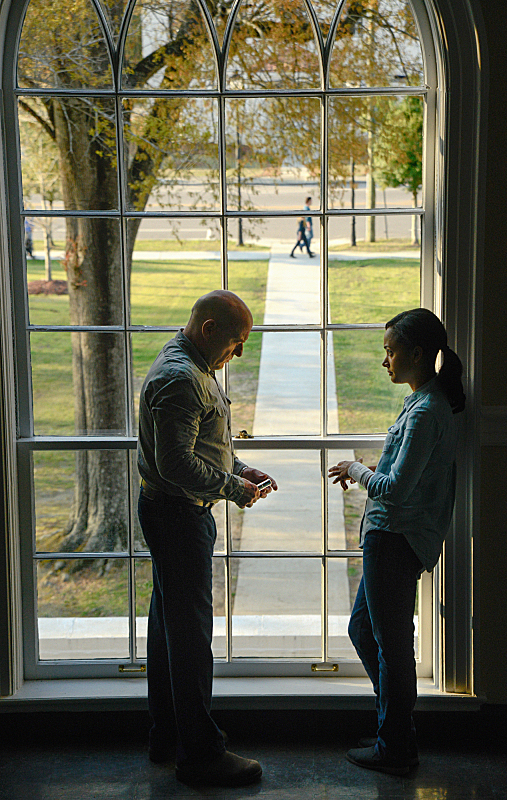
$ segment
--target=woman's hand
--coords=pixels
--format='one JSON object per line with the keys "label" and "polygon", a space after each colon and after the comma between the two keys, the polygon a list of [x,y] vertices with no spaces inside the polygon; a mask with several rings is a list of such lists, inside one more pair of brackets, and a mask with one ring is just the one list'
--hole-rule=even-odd
{"label": "woman's hand", "polygon": [[[340,482],[343,490],[348,490],[347,480],[352,484],[356,481],[348,475],[348,470],[355,461],[341,461],[336,465],[329,468],[328,475],[329,478],[334,478],[333,484]],[[363,459],[359,458],[357,461],[362,464]]]}

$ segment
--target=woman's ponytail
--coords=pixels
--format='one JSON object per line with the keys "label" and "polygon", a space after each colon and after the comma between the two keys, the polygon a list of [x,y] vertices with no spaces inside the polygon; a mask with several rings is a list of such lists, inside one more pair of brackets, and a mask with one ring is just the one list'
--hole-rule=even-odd
{"label": "woman's ponytail", "polygon": [[438,381],[448,397],[453,413],[459,413],[463,411],[465,407],[465,396],[461,378],[463,371],[462,363],[458,355],[447,345],[442,348],[443,359],[441,367],[437,374]]}
{"label": "woman's ponytail", "polygon": [[446,394],[454,414],[465,410],[465,396],[461,379],[463,368],[461,361],[456,353],[450,349],[447,343],[447,333],[442,323],[434,313],[425,308],[416,308],[399,314],[385,324],[385,328],[393,330],[398,340],[412,348],[419,346],[432,366],[435,364],[438,353],[442,351],[443,358],[441,367],[437,374],[437,379],[441,387]]}

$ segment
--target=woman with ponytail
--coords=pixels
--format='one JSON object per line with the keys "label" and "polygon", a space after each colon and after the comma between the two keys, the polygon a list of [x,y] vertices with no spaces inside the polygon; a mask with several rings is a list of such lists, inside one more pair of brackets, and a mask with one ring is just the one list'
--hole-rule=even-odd
{"label": "woman with ponytail", "polygon": [[[368,497],[361,527],[361,546],[363,550],[363,575],[349,623],[349,635],[375,689],[378,720],[377,737],[359,741],[359,747],[348,752],[346,757],[357,766],[403,776],[419,761],[412,712],[416,699],[416,674],[414,652],[414,615],[417,581],[424,570],[431,571],[437,562],[451,520],[455,494],[455,458],[457,438],[455,414],[464,410],[465,397],[461,380],[462,366],[460,359],[448,346],[445,328],[439,319],[427,309],[418,308],[400,313],[385,325],[383,366],[394,384],[409,384],[412,391],[394,425],[389,429],[377,468],[368,468],[359,461],[343,461],[329,469],[329,476],[346,491],[348,482],[358,482],[366,489]],[[437,372],[437,357],[441,364]]]}

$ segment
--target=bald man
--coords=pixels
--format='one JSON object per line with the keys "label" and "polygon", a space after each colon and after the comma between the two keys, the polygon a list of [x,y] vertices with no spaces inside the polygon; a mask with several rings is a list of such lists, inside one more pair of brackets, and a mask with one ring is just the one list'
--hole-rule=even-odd
{"label": "bald man", "polygon": [[217,528],[210,508],[220,499],[232,501],[241,508],[250,507],[272,489],[259,490],[256,485],[270,476],[241,462],[233,452],[229,402],[214,373],[235,356],[240,358],[252,326],[252,314],[244,302],[230,291],[214,291],[200,298],[194,305],[188,324],[160,351],[145,380],[140,397],[138,465],[142,479],[138,510],[140,523],[153,560],[153,589],[148,626],[148,701],[153,725],[150,732],[150,759],[157,763],[168,761],[174,721],[177,732],[176,776],[187,784],[238,786],[258,781],[263,773],[259,762],[227,752],[222,734],[210,716],[213,663],[211,647],[212,631],[212,557]]}

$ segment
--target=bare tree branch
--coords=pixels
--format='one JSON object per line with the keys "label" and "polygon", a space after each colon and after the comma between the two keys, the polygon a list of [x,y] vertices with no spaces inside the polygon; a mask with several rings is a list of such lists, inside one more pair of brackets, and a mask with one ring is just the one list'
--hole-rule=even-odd
{"label": "bare tree branch", "polygon": [[19,102],[20,107],[32,116],[43,128],[50,137],[54,140],[56,140],[56,133],[55,131],[44,118],[39,115],[31,106],[21,99]]}

